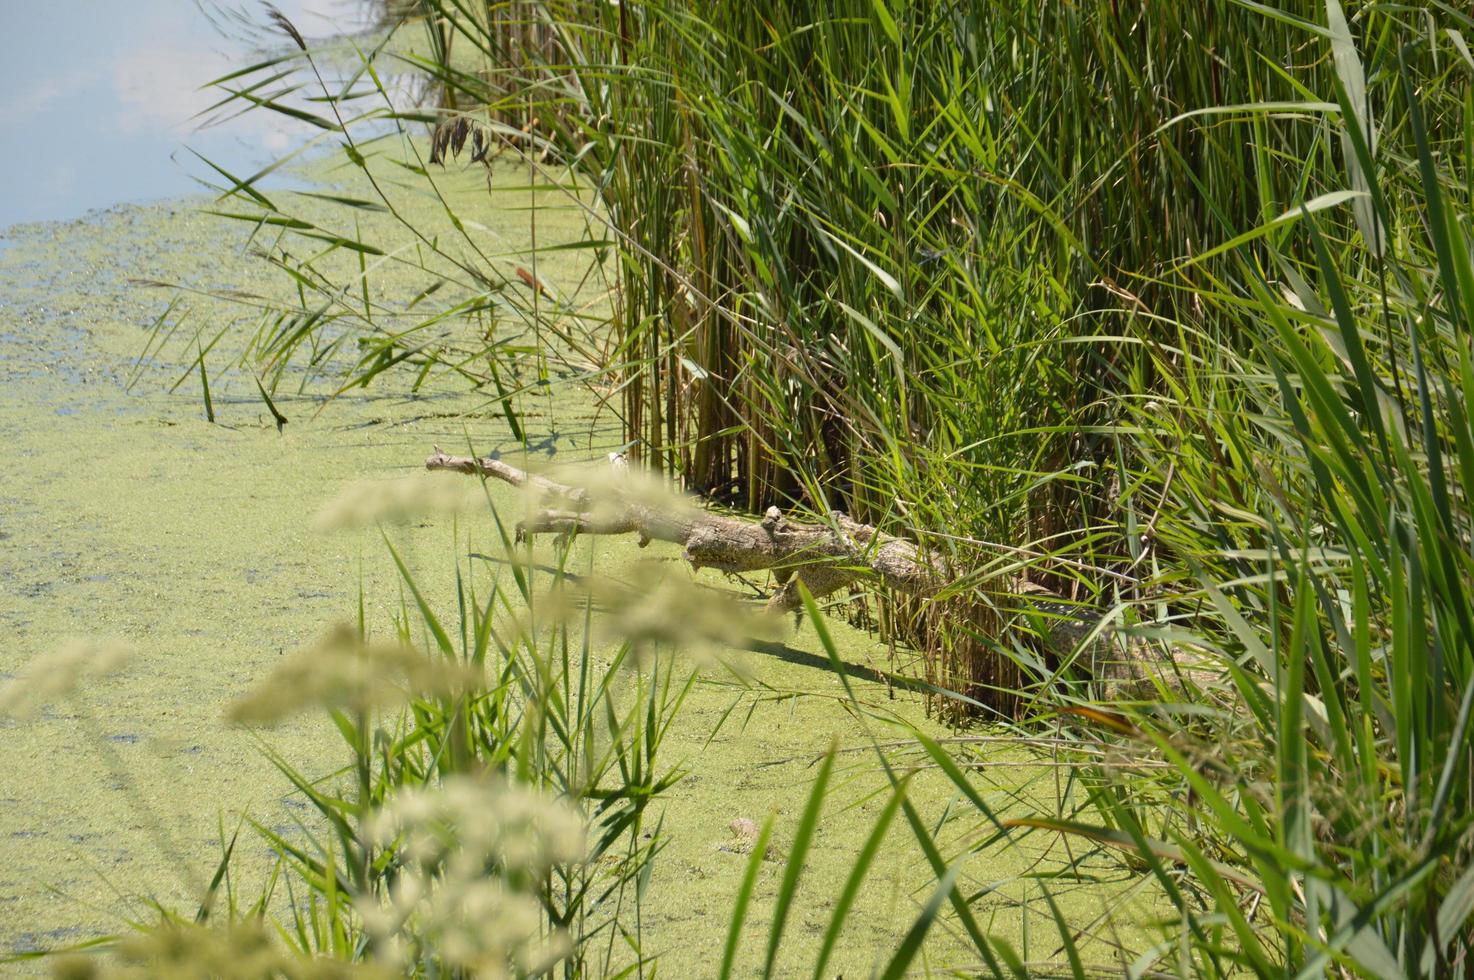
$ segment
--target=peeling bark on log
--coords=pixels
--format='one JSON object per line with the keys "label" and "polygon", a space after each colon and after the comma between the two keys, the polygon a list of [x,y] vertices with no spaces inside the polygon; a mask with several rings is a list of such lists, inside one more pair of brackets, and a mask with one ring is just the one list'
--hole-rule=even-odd
{"label": "peeling bark on log", "polygon": [[859,581],[884,584],[895,591],[923,596],[935,594],[950,580],[939,557],[919,547],[916,543],[879,532],[872,526],[857,523],[840,512],[832,512],[830,525],[791,522],[774,506],[757,522],[698,511],[653,506],[632,496],[618,500],[613,507],[592,506],[588,490],[537,476],[495,459],[452,456],[438,450],[425,461],[426,469],[483,475],[517,486],[532,486],[548,496],[575,505],[577,509],[541,509],[519,525],[519,533],[575,531],[594,534],[639,533],[642,547],[652,539],[683,545],[685,558],[694,568],[713,568],[727,572],[773,571],[780,584],[767,605],[773,611],[793,611],[801,606],[799,582],[817,599]]}

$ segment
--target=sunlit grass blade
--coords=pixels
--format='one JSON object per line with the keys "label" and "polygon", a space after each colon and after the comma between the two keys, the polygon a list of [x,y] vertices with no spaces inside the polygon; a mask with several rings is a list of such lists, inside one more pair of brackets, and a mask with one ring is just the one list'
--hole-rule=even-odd
{"label": "sunlit grass blade", "polygon": [[821,980],[832,953],[866,877],[871,869],[902,802],[909,782],[909,778],[903,780],[893,787],[888,801],[854,859],[847,878],[837,898],[816,957],[813,974],[814,980]]}
{"label": "sunlit grass blade", "polygon": [[724,980],[731,976],[755,885],[767,853],[775,818],[771,814],[764,822],[753,844],[728,922],[728,929],[718,976]]}
{"label": "sunlit grass blade", "polygon": [[957,878],[961,871],[960,862],[948,869],[933,891],[917,918],[898,945],[895,953],[880,974],[881,980],[897,980],[906,975],[912,961],[920,950],[921,945],[944,903],[955,890]]}
{"label": "sunlit grass blade", "polygon": [[764,976],[772,976],[790,910],[796,897],[801,876],[805,866],[834,763],[837,745],[832,744],[823,757],[812,788],[796,829],[793,843],[789,851],[784,874],[777,893],[764,961]]}

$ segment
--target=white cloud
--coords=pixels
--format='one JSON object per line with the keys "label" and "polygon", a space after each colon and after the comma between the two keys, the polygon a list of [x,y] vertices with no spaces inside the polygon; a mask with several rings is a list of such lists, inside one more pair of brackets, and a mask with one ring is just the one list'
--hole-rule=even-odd
{"label": "white cloud", "polygon": [[0,106],[0,125],[11,126],[24,122],[37,115],[53,110],[57,104],[76,94],[85,93],[96,85],[98,71],[92,66],[76,66],[57,75],[38,78],[30,87],[6,93],[6,102]]}
{"label": "white cloud", "polygon": [[192,118],[218,100],[218,95],[199,89],[200,83],[221,72],[220,58],[209,51],[191,50],[187,44],[153,47],[146,51],[131,51],[120,54],[112,63],[111,70],[113,85],[119,108],[117,126],[124,133],[165,130],[185,131],[191,124]]}

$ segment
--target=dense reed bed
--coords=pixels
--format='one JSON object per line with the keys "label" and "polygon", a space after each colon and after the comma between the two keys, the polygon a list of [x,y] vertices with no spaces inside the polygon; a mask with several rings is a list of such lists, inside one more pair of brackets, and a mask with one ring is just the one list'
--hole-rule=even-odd
{"label": "dense reed bed", "polygon": [[[839,510],[948,555],[951,584],[927,600],[876,598],[886,637],[922,648],[940,703],[1007,720],[1018,733],[1052,727],[1063,768],[1057,812],[1001,819],[973,784],[988,738],[942,745],[924,735],[873,749],[894,788],[814,958],[818,977],[887,826],[902,815],[938,880],[883,975],[903,975],[937,922],[966,939],[972,959],[938,966],[994,975],[1458,975],[1471,968],[1474,897],[1474,426],[1474,238],[1474,60],[1467,42],[1474,20],[1452,4],[1064,3],[478,3],[426,0],[398,26],[428,41],[366,50],[353,84],[316,93],[332,115],[312,114],[366,180],[434,188],[436,169],[509,158],[554,195],[561,186],[585,209],[614,305],[606,320],[564,309],[538,285],[535,259],[513,270],[451,243],[469,215],[449,213],[446,230],[416,229],[415,262],[439,263],[461,294],[409,327],[384,328],[361,273],[335,279],[299,268],[304,306],[268,351],[274,366],[311,356],[320,337],[365,351],[349,378],[362,382],[399,361],[454,371],[498,395],[511,427],[559,358],[623,420],[632,454],[647,468],[739,509]],[[1028,832],[1065,834],[1085,860],[1114,853],[1171,912],[1126,930],[1109,906],[1091,922],[1056,915],[1050,941],[1023,953],[990,933],[959,870],[967,855]],[[978,832],[967,849],[948,852],[905,797],[904,757],[945,771]],[[487,309],[532,324],[537,345],[484,350],[430,330]],[[435,108],[383,107],[371,67],[390,55],[418,64],[439,86]],[[417,141],[397,172],[353,127],[388,118]],[[1107,684],[1083,654],[1102,641],[1136,666],[1133,684]],[[248,184],[231,179],[261,225],[309,235]],[[296,70],[311,94],[315,69],[306,46],[241,77]],[[823,763],[789,858],[797,868],[830,773]],[[1061,609],[1088,628],[1074,648],[1042,642]],[[616,730],[653,732],[678,701],[652,701]],[[765,962],[771,972],[798,873],[785,877]],[[310,888],[332,896],[336,875],[298,859]],[[654,780],[633,737],[614,760]],[[571,758],[584,715],[553,727]],[[388,247],[330,235],[329,244],[370,256]],[[369,939],[304,944],[358,957]],[[749,902],[750,880],[734,901],[733,949]],[[567,929],[568,913],[546,893],[547,922]],[[307,111],[248,88],[265,109]],[[1043,609],[1020,579],[1065,601]],[[574,976],[597,961],[571,956],[559,968]],[[639,845],[628,846],[628,882],[639,879]],[[388,778],[366,762],[363,794]],[[366,851],[347,871],[361,879],[373,865]],[[390,194],[343,205],[393,208]]]}

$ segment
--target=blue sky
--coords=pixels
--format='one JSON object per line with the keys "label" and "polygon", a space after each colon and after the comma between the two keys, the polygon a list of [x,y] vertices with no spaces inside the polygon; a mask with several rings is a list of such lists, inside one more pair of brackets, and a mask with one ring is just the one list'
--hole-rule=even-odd
{"label": "blue sky", "polygon": [[[237,66],[252,43],[223,36],[211,19],[239,33],[238,19],[261,18],[264,8],[258,3],[220,4],[191,0],[0,0],[0,227],[20,221],[75,218],[91,208],[187,193],[200,187],[189,175],[209,175],[209,170],[181,148],[183,143],[230,168],[254,169],[298,143],[303,128],[271,113],[258,112],[202,132],[193,117],[219,98],[199,85]],[[334,18],[351,20],[362,5],[349,0],[290,0],[279,4],[309,37],[332,33]]]}

